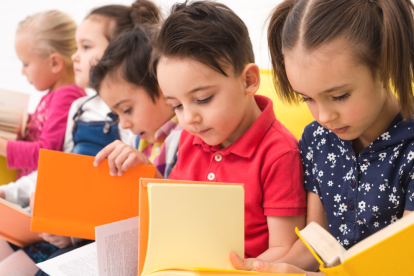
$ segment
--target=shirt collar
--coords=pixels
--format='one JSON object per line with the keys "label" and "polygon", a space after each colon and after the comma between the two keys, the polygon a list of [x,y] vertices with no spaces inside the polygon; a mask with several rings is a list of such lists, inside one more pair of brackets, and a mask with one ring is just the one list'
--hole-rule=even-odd
{"label": "shirt collar", "polygon": [[222,149],[220,145],[213,146],[206,144],[199,136],[194,136],[193,143],[195,145],[201,145],[203,149],[207,152],[216,152],[220,151],[220,155],[221,154],[225,156],[231,153],[238,155],[242,157],[249,158],[253,155],[259,143],[267,132],[269,128],[273,123],[277,119],[273,110],[273,104],[271,100],[265,96],[255,95],[255,100],[258,106],[262,112],[261,114],[250,128],[240,137],[233,144],[226,148]]}
{"label": "shirt collar", "polygon": [[165,138],[166,137],[170,134],[179,123],[177,118],[175,115],[174,117],[167,121],[155,134],[155,140],[158,141]]}

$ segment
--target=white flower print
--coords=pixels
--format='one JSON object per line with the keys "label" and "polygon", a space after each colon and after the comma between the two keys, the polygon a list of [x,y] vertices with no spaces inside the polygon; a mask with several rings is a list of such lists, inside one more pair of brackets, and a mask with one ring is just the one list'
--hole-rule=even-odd
{"label": "white flower print", "polygon": [[368,169],[368,165],[367,164],[363,164],[360,168],[362,172],[366,171]]}
{"label": "white flower print", "polygon": [[347,211],[347,208],[345,203],[341,203],[343,204],[340,204],[339,208],[340,212],[344,212]]}
{"label": "white flower print", "polygon": [[374,225],[375,227],[379,227],[379,222],[375,222]]}
{"label": "white flower print", "polygon": [[336,155],[333,153],[329,153],[327,158],[330,162],[331,161],[335,160]]}
{"label": "white flower print", "polygon": [[308,160],[312,160],[313,156],[313,152],[311,151],[309,151],[306,156],[306,157]]}
{"label": "white flower print", "polygon": [[341,195],[338,194],[334,196],[334,201],[338,202],[338,204],[341,200]]}
{"label": "white flower print", "polygon": [[313,192],[316,194],[318,194],[318,191],[316,187],[314,187]]}
{"label": "white flower print", "polygon": [[327,185],[328,183],[328,186],[333,186],[333,182],[332,181],[328,181]]}
{"label": "white flower print", "polygon": [[390,194],[392,195],[389,195],[389,201],[392,201],[390,202],[395,203],[397,200],[396,196],[394,194]]}
{"label": "white flower print", "polygon": [[392,137],[389,135],[389,132],[385,132],[385,133],[381,135],[382,139],[384,140],[388,140]]}
{"label": "white flower print", "polygon": [[414,152],[412,151],[410,151],[407,156],[407,159],[410,161],[414,159]]}
{"label": "white flower print", "polygon": [[346,238],[343,243],[345,244],[343,245],[349,245],[349,242]]}
{"label": "white flower print", "polygon": [[399,155],[399,151],[397,151],[394,153],[394,157],[397,158]]}
{"label": "white flower print", "polygon": [[396,187],[393,187],[393,193],[396,193],[397,190]]}
{"label": "white flower print", "polygon": [[323,171],[319,171],[318,176],[321,177],[323,176]]}
{"label": "white flower print", "polygon": [[387,153],[380,153],[379,158],[380,156],[379,160],[384,161],[385,157],[386,159]]}
{"label": "white flower print", "polygon": [[397,222],[398,218],[397,219],[397,215],[393,215],[391,218],[391,224]]}
{"label": "white flower print", "polygon": [[410,176],[411,179],[414,179],[414,171]]}
{"label": "white flower print", "polygon": [[382,191],[385,191],[385,184],[381,184],[379,188],[381,192]]}
{"label": "white flower print", "polygon": [[322,126],[319,126],[317,130],[315,131],[313,135],[315,136],[318,135],[322,135],[324,131]]}
{"label": "white flower print", "polygon": [[350,171],[346,174],[347,175],[342,178],[345,180],[350,180],[352,176],[353,172],[353,168],[351,167]]}
{"label": "white flower print", "polygon": [[373,212],[378,212],[379,209],[378,206],[375,206],[372,208]]}
{"label": "white flower print", "polygon": [[323,146],[326,142],[326,139],[324,137],[321,141],[321,143]]}
{"label": "white flower print", "polygon": [[358,205],[358,207],[362,210],[360,211],[365,211],[366,204],[365,201],[360,201]]}
{"label": "white flower print", "polygon": [[340,231],[345,235],[347,232],[347,225],[346,224],[342,224],[339,228]]}
{"label": "white flower print", "polygon": [[365,185],[365,189],[368,193],[371,188],[371,184],[367,183]]}

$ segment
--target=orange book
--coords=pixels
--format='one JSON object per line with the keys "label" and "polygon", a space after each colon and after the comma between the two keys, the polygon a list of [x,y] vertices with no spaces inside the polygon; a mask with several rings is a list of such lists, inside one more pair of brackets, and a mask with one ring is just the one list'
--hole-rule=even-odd
{"label": "orange book", "polygon": [[20,247],[23,247],[34,243],[41,240],[38,233],[30,231],[31,215],[26,211],[17,205],[0,198],[0,237],[7,241]]}
{"label": "orange book", "polygon": [[47,150],[41,149],[39,158],[38,175],[32,219],[31,230],[53,234],[89,239],[95,239],[95,227],[106,224],[138,216],[139,184],[139,178],[155,177],[156,167],[148,165],[139,165],[131,168],[121,176],[112,177],[109,173],[109,167],[106,159],[97,167],[93,166],[94,157]]}

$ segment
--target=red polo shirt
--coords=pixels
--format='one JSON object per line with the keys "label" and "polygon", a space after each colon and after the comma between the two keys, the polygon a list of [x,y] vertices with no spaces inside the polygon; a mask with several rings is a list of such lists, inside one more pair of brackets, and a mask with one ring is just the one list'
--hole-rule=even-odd
{"label": "red polo shirt", "polygon": [[255,96],[256,101],[262,113],[253,125],[236,141],[231,145],[224,149],[219,146],[211,146],[203,142],[201,138],[192,135],[185,131],[182,132],[179,145],[179,157],[175,167],[168,178],[173,179],[199,181],[208,181],[234,183],[244,183],[245,189],[245,251],[246,257],[256,257],[268,249],[269,236],[266,216],[298,216],[306,214],[306,200],[303,179],[303,167],[297,139],[275,118],[272,101],[268,98],[263,96]]}

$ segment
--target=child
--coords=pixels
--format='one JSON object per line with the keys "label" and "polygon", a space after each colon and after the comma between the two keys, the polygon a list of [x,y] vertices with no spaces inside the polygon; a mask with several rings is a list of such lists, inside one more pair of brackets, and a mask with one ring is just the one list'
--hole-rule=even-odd
{"label": "child", "polygon": [[297,141],[293,136],[275,117],[270,99],[260,96],[254,96],[260,85],[259,67],[254,64],[254,55],[246,26],[237,15],[226,6],[208,0],[174,5],[169,16],[154,37],[154,48],[151,61],[151,71],[156,75],[167,102],[171,103],[180,123],[185,130],[181,135],[178,162],[170,175],[170,179],[241,183],[245,183],[245,256],[269,260],[283,256],[290,248],[297,238],[294,232],[294,226],[304,226],[306,209],[305,194],[303,187],[303,173]]}
{"label": "child", "polygon": [[26,132],[20,141],[9,141],[0,138],[0,154],[7,157],[8,167],[18,169],[17,179],[37,169],[39,152],[40,148],[55,150],[62,150],[68,112],[72,102],[78,98],[86,95],[84,91],[74,84],[71,56],[76,50],[75,40],[74,40],[76,25],[72,19],[67,15],[57,11],[50,11],[30,16],[20,23],[17,32],[15,44],[16,52],[19,58],[24,63],[22,72],[35,87],[39,91],[49,91],[41,100],[34,114],[31,115]]}
{"label": "child", "polygon": [[[353,1],[344,0],[328,1],[317,0],[309,1],[294,1],[286,0],[276,8],[270,21],[268,35],[276,86],[280,97],[289,102],[305,101],[316,121],[306,127],[300,142],[300,147],[304,166],[308,205],[307,223],[315,221],[325,228],[347,249],[365,238],[391,224],[414,210],[414,139],[412,69],[414,65],[414,5],[409,0]],[[238,267],[248,269],[254,268],[263,272],[303,273],[307,275],[322,275],[306,271],[317,271],[318,264],[301,241],[297,241],[288,254],[276,263],[255,262],[249,261],[247,266]],[[394,86],[395,95],[390,88],[390,83]]]}
{"label": "child", "polygon": [[152,48],[149,42],[149,36],[153,31],[151,26],[139,25],[132,31],[128,31],[109,44],[103,57],[91,71],[91,85],[110,108],[119,115],[121,127],[130,129],[135,134],[141,136],[138,150],[117,140],[97,154],[95,160],[95,165],[99,164],[104,158],[108,157],[111,175],[120,175],[130,167],[140,163],[153,164],[157,167],[156,178],[168,177],[175,163],[179,139],[182,129],[175,116],[171,105],[166,102],[154,77],[148,73],[148,64]]}

